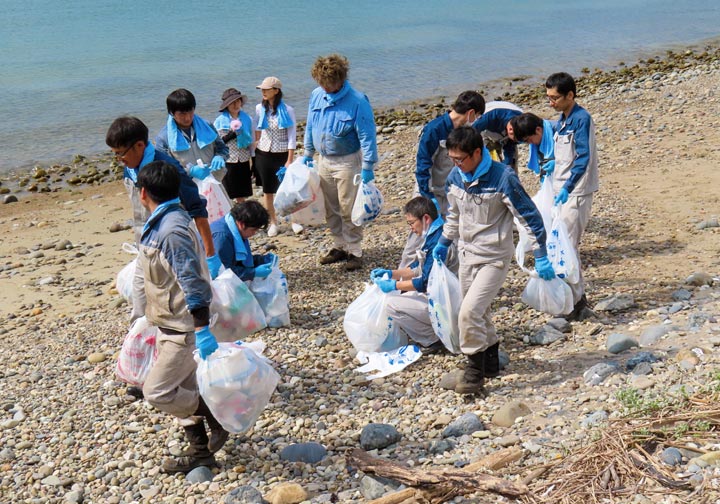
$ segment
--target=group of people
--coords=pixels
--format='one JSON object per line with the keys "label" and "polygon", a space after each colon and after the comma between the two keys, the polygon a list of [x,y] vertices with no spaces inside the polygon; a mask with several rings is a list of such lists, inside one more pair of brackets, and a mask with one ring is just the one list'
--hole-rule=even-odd
{"label": "group of people", "polygon": [[[157,341],[158,356],[141,392],[155,408],[178,418],[185,431],[190,449],[162,464],[166,472],[187,472],[198,466],[215,464],[214,455],[229,437],[199,395],[195,375],[194,349],[206,360],[219,346],[209,326],[211,291],[210,282],[224,265],[244,281],[269,275],[274,254],[252,254],[249,238],[263,228],[270,237],[278,233],[273,200],[286,166],[293,161],[297,144],[295,110],[283,101],[281,80],[269,76],[259,85],[263,98],[252,118],[241,110],[248,97],[233,87],[223,92],[218,116],[212,124],[195,114],[196,100],[188,89],[174,90],[167,98],[168,119],[152,144],[147,127],[138,117],[118,117],[109,127],[105,141],[124,167],[124,180],[131,202],[139,258],[133,281],[132,320],[144,316],[159,329]],[[587,222],[598,177],[592,118],[575,101],[575,82],[568,74],[552,74],[545,83],[550,104],[561,113],[559,122],[544,121],[508,102],[492,102],[490,108],[476,91],[461,92],[451,109],[426,125],[418,143],[415,196],[403,208],[411,231],[397,269],[374,269],[370,277],[385,292],[396,292],[388,306],[390,315],[409,338],[427,348],[437,344],[428,315],[426,289],[433,260],[445,261],[458,274],[464,299],[459,313],[460,349],[467,357],[464,373],[455,388],[458,393],[485,394],[484,379],[499,374],[498,339],[491,318],[490,306],[505,279],[513,252],[513,219],[527,230],[539,276],[550,281],[555,275],[546,250],[546,232],[540,214],[520,182],[516,170],[518,142],[530,143],[530,168],[544,176],[552,176],[557,201],[577,249]],[[363,227],[352,223],[351,214],[358,188],[356,178],[372,182],[378,158],[374,114],[368,98],[348,82],[349,61],[342,55],[318,56],[310,72],[318,86],[310,95],[301,162],[318,168],[333,247],[318,258],[321,265],[341,263],[347,272],[363,268]],[[215,176],[236,203],[225,217],[211,223],[195,181]],[[573,288],[576,309],[567,317],[581,319],[587,304],[581,279]],[[251,199],[253,178],[263,189],[264,205]]]}

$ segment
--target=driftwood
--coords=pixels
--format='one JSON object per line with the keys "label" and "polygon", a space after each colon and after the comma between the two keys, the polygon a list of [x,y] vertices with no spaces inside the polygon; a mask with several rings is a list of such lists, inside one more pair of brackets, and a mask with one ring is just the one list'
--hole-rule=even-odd
{"label": "driftwood", "polygon": [[[406,498],[417,499],[413,502],[421,502],[425,501],[434,504],[445,502],[457,496],[479,491],[493,492],[509,496],[519,496],[527,493],[527,486],[489,475],[460,469],[451,469],[447,468],[424,470],[408,467],[398,463],[373,457],[363,450],[355,449],[347,456],[349,464],[355,466],[361,471],[392,479],[420,490],[423,496],[415,496],[408,493]],[[398,504],[404,501],[392,500],[379,501],[379,504]],[[392,498],[401,492],[385,497]]]}

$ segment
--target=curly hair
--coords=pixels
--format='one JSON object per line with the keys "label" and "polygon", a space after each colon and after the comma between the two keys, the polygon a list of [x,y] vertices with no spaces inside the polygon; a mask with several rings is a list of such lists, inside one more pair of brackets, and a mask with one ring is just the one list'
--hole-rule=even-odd
{"label": "curly hair", "polygon": [[311,70],[311,76],[322,88],[331,88],[343,83],[347,78],[349,67],[349,62],[347,58],[337,53],[326,56],[319,56],[314,63]]}

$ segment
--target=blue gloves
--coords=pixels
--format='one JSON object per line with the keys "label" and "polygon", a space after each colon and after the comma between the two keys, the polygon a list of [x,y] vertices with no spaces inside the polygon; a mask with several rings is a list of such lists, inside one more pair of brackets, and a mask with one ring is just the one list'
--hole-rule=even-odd
{"label": "blue gloves", "polygon": [[535,269],[538,274],[542,279],[547,281],[551,280],[556,276],[553,267],[546,255],[541,257],[535,257]]}
{"label": "blue gloves", "polygon": [[387,269],[377,268],[371,271],[370,277],[371,281],[375,281],[376,279],[380,279],[385,276],[387,275],[388,279],[392,277],[392,271]]}
{"label": "blue gloves", "polygon": [[449,247],[452,241],[442,236],[434,248],[432,254],[433,258],[442,262],[446,260]]}
{"label": "blue gloves", "polygon": [[225,167],[226,165],[225,161],[221,156],[217,155],[212,158],[212,160],[210,166],[210,171],[216,171],[221,169]]}
{"label": "blue gloves", "polygon": [[263,264],[261,265],[256,267],[255,270],[255,278],[260,278],[262,279],[268,277],[272,270],[272,265],[270,264]]}
{"label": "blue gloves", "polygon": [[218,344],[215,337],[211,332],[208,326],[206,326],[195,332],[196,341],[195,344],[200,354],[200,357],[204,360],[216,350],[218,349]]}
{"label": "blue gloves", "polygon": [[389,279],[385,279],[375,278],[374,282],[384,293],[388,293],[396,290],[397,283],[396,280]]}
{"label": "blue gloves", "polygon": [[368,183],[374,180],[374,170],[370,169],[363,168],[361,172],[361,176],[363,183]]}
{"label": "blue gloves", "polygon": [[217,254],[207,257],[207,262],[209,271],[212,279],[215,279],[218,275],[220,268],[222,265],[221,261]]}
{"label": "blue gloves", "polygon": [[193,178],[200,180],[204,180],[211,172],[211,168],[203,166],[197,165],[193,165],[189,170],[189,175]]}
{"label": "blue gloves", "polygon": [[555,198],[554,203],[554,205],[558,205],[566,203],[568,199],[569,195],[568,190],[563,187]]}
{"label": "blue gloves", "polygon": [[276,173],[276,177],[281,184],[283,180],[286,172],[286,167],[282,165]]}
{"label": "blue gloves", "polygon": [[272,253],[268,253],[263,256],[263,264],[271,264],[276,261],[277,257],[276,254]]}
{"label": "blue gloves", "polygon": [[549,174],[553,172],[555,167],[555,160],[553,159],[554,160],[550,160],[541,167],[541,170],[545,172],[545,174]]}
{"label": "blue gloves", "polygon": [[313,157],[311,156],[304,156],[302,159],[303,164],[304,164],[307,166],[312,166],[313,164]]}

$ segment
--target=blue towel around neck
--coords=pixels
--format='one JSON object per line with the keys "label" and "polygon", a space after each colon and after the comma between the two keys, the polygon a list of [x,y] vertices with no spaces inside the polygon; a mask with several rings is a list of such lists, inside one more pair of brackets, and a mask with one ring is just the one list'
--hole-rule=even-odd
{"label": "blue towel around neck", "polygon": [[240,232],[234,219],[230,213],[229,213],[224,216],[225,222],[228,227],[233,238],[233,241],[235,253],[235,261],[248,266],[247,259],[250,258],[249,266],[253,266],[252,256],[249,249],[249,242],[241,236]]}
{"label": "blue towel around neck", "polygon": [[[285,103],[281,99],[275,111],[278,117],[278,127],[281,129],[286,129],[291,127],[294,123],[289,114]],[[261,105],[258,120],[258,129],[263,130],[268,128],[268,121],[265,107]]]}
{"label": "blue towel around neck", "polygon": [[[242,149],[247,147],[251,144],[253,140],[251,128],[251,119],[249,115],[242,111],[240,111],[238,115],[238,119],[241,123],[241,128],[237,132],[237,136],[236,141],[238,148]],[[232,118],[227,110],[225,110],[214,120],[214,127],[218,130],[231,130],[230,124],[233,119]]]}
{"label": "blue towel around neck", "polygon": [[171,206],[180,206],[180,199],[179,197],[164,202],[158,205],[152,213],[148,218],[143,227],[142,234],[144,235],[148,228],[154,216],[163,212],[167,208]]}
{"label": "blue towel around neck", "polygon": [[[214,142],[218,135],[211,125],[198,116],[194,115],[192,126],[195,134],[197,145],[201,149]],[[179,129],[172,115],[169,114],[167,121],[168,145],[171,151],[179,152],[189,150],[190,146],[187,140]]]}
{"label": "blue towel around neck", "polygon": [[539,145],[531,144],[529,150],[528,168],[536,174],[540,174],[539,157],[539,153],[542,153],[545,160],[554,159],[554,133],[551,121],[543,120],[543,132],[540,144]]}
{"label": "blue towel around neck", "polygon": [[486,173],[489,169],[492,163],[492,159],[490,154],[487,148],[483,147],[482,159],[481,161],[473,173],[465,173],[461,171],[461,176],[464,182],[469,183],[473,182]]}

